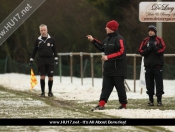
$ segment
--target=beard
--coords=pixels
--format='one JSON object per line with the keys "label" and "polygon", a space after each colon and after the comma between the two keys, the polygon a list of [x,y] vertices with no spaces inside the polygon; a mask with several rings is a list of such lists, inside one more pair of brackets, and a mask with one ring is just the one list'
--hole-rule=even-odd
{"label": "beard", "polygon": [[49,34],[45,33],[41,35],[43,37],[47,37],[48,35]]}

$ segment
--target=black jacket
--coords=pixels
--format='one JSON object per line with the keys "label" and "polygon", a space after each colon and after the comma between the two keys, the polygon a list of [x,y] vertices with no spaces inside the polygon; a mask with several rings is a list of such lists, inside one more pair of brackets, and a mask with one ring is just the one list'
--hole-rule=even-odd
{"label": "black jacket", "polygon": [[96,39],[95,38],[92,42],[97,49],[102,52],[104,52],[105,56],[106,54],[108,58],[108,60],[104,62],[104,68],[103,75],[106,76],[124,76],[122,77],[126,78],[127,70],[126,56],[126,52],[125,49],[126,49],[125,45],[125,41],[123,37],[117,32],[119,31],[116,31],[113,33],[108,34],[108,38],[107,36],[102,43]]}
{"label": "black jacket", "polygon": [[[162,67],[164,63],[164,58],[163,54],[166,47],[165,43],[164,43],[163,39],[155,35],[155,36],[148,37],[143,40],[140,45],[139,50],[140,55],[144,56],[144,66],[149,68],[156,67]],[[148,50],[148,48],[151,43],[155,46],[150,50]]]}
{"label": "black jacket", "polygon": [[46,38],[42,38],[40,35],[35,42],[33,50],[31,57],[31,58],[35,59],[34,58],[38,50],[38,57],[48,58],[49,57],[57,57],[57,54],[55,41],[53,37],[51,37],[48,33],[48,37]]}

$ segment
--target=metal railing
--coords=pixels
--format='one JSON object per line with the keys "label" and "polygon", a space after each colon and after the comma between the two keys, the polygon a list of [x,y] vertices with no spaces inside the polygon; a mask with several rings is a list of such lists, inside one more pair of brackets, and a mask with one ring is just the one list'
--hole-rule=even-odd
{"label": "metal railing", "polygon": [[[91,74],[92,82],[92,86],[94,86],[94,68],[93,64],[94,62],[94,58],[92,57],[97,56],[101,56],[105,54],[103,53],[94,53],[78,52],[70,52],[68,53],[58,53],[59,59],[59,68],[60,78],[60,82],[62,82],[62,56],[70,56],[70,71],[71,83],[73,83],[73,56],[80,56],[80,69],[81,83],[83,86],[83,74],[84,76],[83,69],[83,56],[86,55],[90,56],[91,64]],[[127,57],[133,57],[134,61],[133,59],[133,76],[134,86],[133,86],[134,88],[134,92],[136,92],[136,58],[139,57],[143,57],[139,54],[126,54]],[[175,54],[164,54],[164,57],[175,57]],[[128,87],[126,80],[125,82],[125,88],[127,85],[128,90],[130,91],[129,85]],[[102,72],[103,70],[103,65],[104,61],[102,61]]]}
{"label": "metal railing", "polygon": [[[71,83],[73,83],[73,56],[77,55],[80,56],[80,69],[81,83],[83,86],[83,74],[84,76],[83,71],[83,55],[87,55],[90,56],[91,64],[91,72],[92,82],[92,86],[94,86],[94,73],[93,58],[94,56],[105,55],[102,53],[93,53],[77,52],[73,52],[75,53],[69,52],[71,53],[58,53],[59,59],[59,68],[60,78],[60,82],[62,82],[62,77],[61,79],[62,75],[62,69],[61,71],[62,65],[62,57],[60,56],[70,56],[70,71]],[[102,67],[104,62],[105,61],[102,61]],[[102,68],[103,70],[103,67]]]}

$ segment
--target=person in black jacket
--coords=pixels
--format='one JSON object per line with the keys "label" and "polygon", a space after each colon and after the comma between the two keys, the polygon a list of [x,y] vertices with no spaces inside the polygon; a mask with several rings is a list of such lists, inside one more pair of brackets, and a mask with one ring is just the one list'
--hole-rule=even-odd
{"label": "person in black jacket", "polygon": [[107,102],[110,95],[113,90],[114,85],[116,89],[118,94],[119,101],[121,105],[119,108],[120,109],[126,108],[127,100],[127,98],[124,84],[124,80],[126,77],[127,66],[126,59],[125,42],[124,38],[120,35],[118,31],[118,27],[119,25],[117,21],[113,20],[107,23],[106,26],[105,31],[106,29],[107,36],[102,43],[98,40],[90,35],[87,35],[88,40],[92,42],[97,49],[102,52],[104,52],[104,56],[102,56],[101,60],[105,61],[104,62],[103,80],[102,89],[99,102],[97,106],[93,109],[92,110],[96,109],[101,110],[102,110],[106,107],[104,107]]}
{"label": "person in black jacket", "polygon": [[[163,72],[164,58],[163,54],[165,50],[166,46],[163,39],[157,36],[157,29],[154,25],[150,25],[148,28],[148,34],[149,36],[144,39],[141,43],[139,49],[139,53],[143,56],[144,56],[145,77],[147,91],[145,92],[148,94],[149,98],[148,106],[154,106],[154,100],[153,96],[156,95],[157,97],[157,106],[162,106],[162,94],[164,94],[163,85]],[[156,93],[155,95],[154,88],[154,82],[155,80],[156,88]]]}
{"label": "person in black jacket", "polygon": [[40,75],[40,79],[41,91],[42,92],[40,96],[43,97],[45,97],[45,76],[47,73],[48,77],[48,87],[49,89],[48,96],[51,97],[53,96],[52,89],[53,82],[54,64],[56,68],[58,65],[58,59],[57,55],[56,46],[54,38],[49,35],[48,32],[47,26],[45,24],[41,24],[39,27],[40,32],[41,36],[39,36],[35,42],[32,54],[30,60],[29,64],[32,69],[33,65],[34,58],[37,52],[38,52],[38,57],[37,61],[38,69]]}

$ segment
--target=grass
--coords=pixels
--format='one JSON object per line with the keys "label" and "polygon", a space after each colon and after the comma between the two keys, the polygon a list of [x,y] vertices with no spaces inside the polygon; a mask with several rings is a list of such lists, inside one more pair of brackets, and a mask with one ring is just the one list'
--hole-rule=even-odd
{"label": "grass", "polygon": [[[97,101],[87,102],[81,103],[77,103],[77,101],[65,100],[61,100],[57,98],[47,98],[49,97],[43,98],[39,97],[35,92],[27,91],[18,91],[5,88],[0,86],[0,118],[121,118],[119,117],[107,115],[101,112],[91,112],[91,108],[97,105]],[[170,132],[162,127],[154,126],[145,127],[147,126],[90,126],[68,126],[64,127],[60,126],[1,126],[0,131],[50,131],[73,132],[110,132],[118,131],[121,132],[128,131],[133,132],[137,131],[138,132],[146,132],[159,131]],[[132,99],[128,101],[128,109],[149,109],[151,108],[145,105],[147,104],[147,99]],[[163,107],[159,107],[159,109],[164,110],[175,110],[175,103],[174,105],[175,99],[173,98],[163,98],[163,101],[166,102]],[[119,104],[116,104],[117,100],[109,100],[107,107],[107,109],[112,109],[117,108]],[[151,109],[157,109],[157,107],[152,107]]]}

